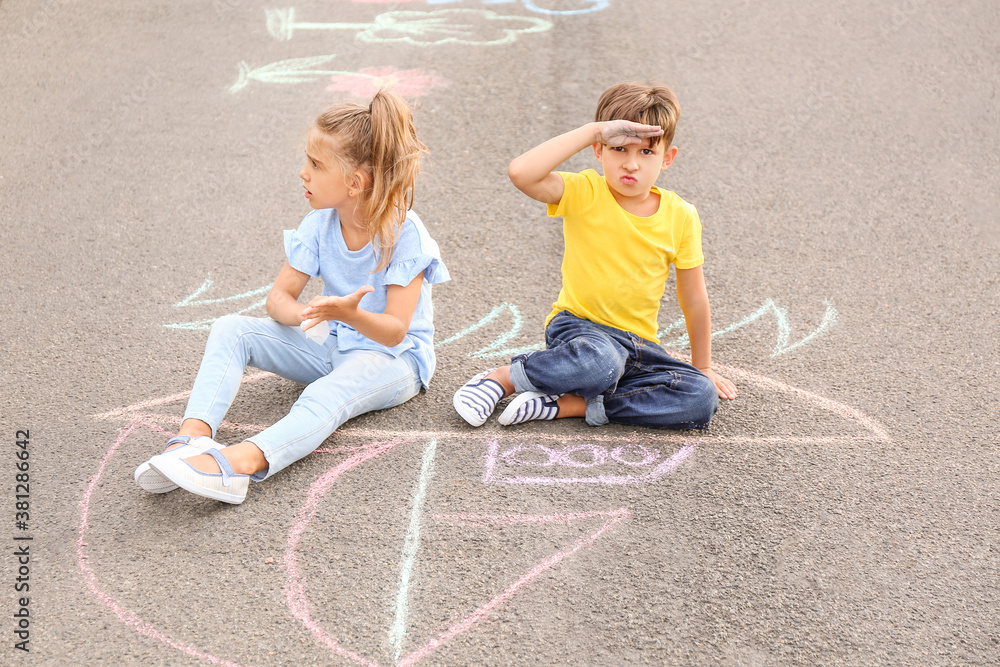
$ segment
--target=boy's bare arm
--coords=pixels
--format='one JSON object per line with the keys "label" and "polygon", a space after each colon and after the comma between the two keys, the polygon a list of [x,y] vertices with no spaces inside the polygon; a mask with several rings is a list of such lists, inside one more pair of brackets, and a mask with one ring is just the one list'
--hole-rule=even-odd
{"label": "boy's bare arm", "polygon": [[715,372],[712,368],[711,337],[711,318],[709,301],[704,279],[702,266],[689,269],[680,269],[676,270],[678,301],[684,315],[689,338],[693,365],[711,379],[717,390],[720,398],[733,399],[737,396],[735,384]]}
{"label": "boy's bare arm", "polygon": [[564,188],[562,179],[555,171],[557,167],[581,150],[591,145],[599,143],[614,146],[626,145],[640,142],[647,138],[661,135],[664,131],[658,126],[652,126],[621,120],[602,122],[592,122],[546,141],[516,158],[509,165],[508,174],[513,184],[532,199],[549,204],[556,204],[561,200]]}

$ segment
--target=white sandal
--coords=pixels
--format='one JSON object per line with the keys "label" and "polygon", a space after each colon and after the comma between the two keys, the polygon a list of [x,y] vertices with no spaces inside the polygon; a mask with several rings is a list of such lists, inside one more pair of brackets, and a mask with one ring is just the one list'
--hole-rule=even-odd
{"label": "white sandal", "polygon": [[[187,436],[176,436],[168,439],[165,451],[156,456],[183,459],[203,453],[211,448],[219,446],[215,441],[206,436],[195,437]],[[179,487],[150,467],[150,459],[138,466],[134,473],[134,479],[141,488],[151,493],[166,493]],[[175,443],[184,443],[179,447],[169,449]]]}
{"label": "white sandal", "polygon": [[251,475],[236,474],[229,462],[218,449],[212,448],[202,453],[211,455],[220,467],[220,473],[205,473],[197,470],[185,460],[174,457],[157,456],[150,459],[150,467],[178,486],[194,494],[232,504],[241,504],[246,496]]}

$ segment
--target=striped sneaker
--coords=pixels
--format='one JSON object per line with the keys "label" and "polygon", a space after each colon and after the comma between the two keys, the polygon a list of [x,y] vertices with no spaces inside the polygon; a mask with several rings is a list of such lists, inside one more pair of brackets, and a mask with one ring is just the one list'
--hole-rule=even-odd
{"label": "striped sneaker", "polygon": [[471,425],[477,427],[482,425],[493,412],[499,402],[505,395],[505,391],[500,383],[492,379],[485,379],[485,376],[496,369],[491,369],[476,375],[456,391],[453,398],[453,404],[457,412]]}
{"label": "striped sneaker", "polygon": [[552,420],[558,416],[559,408],[557,402],[560,395],[549,395],[537,392],[523,392],[512,399],[498,419],[498,423],[504,426],[512,425],[534,420]]}

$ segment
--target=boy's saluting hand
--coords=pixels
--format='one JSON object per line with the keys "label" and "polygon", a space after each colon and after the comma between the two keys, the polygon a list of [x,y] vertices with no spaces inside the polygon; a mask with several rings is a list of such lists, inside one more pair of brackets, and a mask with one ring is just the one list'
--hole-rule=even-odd
{"label": "boy's saluting hand", "polygon": [[665,132],[661,127],[654,125],[647,125],[625,120],[615,120],[598,123],[598,143],[605,144],[609,146],[621,146],[640,143],[649,138],[660,136]]}

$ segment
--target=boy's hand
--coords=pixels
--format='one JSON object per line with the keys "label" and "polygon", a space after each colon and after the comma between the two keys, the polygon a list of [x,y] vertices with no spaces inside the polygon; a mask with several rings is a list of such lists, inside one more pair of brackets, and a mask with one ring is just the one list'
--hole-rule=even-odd
{"label": "boy's hand", "polygon": [[699,369],[710,379],[711,379],[717,390],[720,398],[731,400],[737,398],[737,391],[734,383],[718,374],[710,368],[708,369]]}
{"label": "boy's hand", "polygon": [[663,129],[656,125],[647,125],[624,120],[614,120],[600,123],[598,133],[599,143],[611,146],[621,146],[640,143],[649,138],[663,135]]}
{"label": "boy's hand", "polygon": [[302,310],[300,315],[303,321],[310,321],[302,327],[303,331],[310,329],[321,320],[336,320],[349,323],[359,310],[359,303],[364,295],[374,291],[373,286],[363,286],[354,293],[344,297],[330,296],[318,296],[309,301],[306,308]]}

